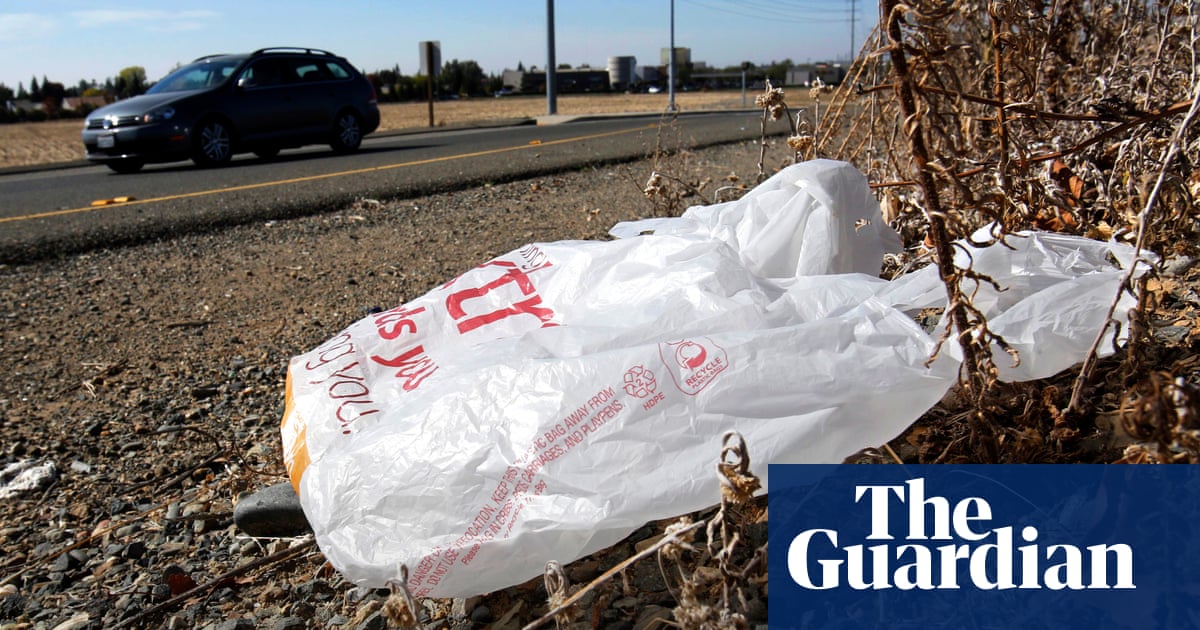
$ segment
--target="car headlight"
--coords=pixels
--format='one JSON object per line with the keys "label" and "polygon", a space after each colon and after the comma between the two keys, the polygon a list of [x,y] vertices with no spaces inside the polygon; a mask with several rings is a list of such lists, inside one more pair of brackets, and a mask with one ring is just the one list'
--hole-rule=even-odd
{"label": "car headlight", "polygon": [[171,119],[175,114],[174,108],[169,106],[155,109],[141,116],[139,120],[144,124],[167,121]]}

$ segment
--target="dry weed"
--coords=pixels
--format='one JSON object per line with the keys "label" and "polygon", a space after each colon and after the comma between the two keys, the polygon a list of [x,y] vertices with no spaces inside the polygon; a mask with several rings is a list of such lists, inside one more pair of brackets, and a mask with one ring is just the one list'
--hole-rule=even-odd
{"label": "dry weed", "polygon": [[[710,517],[698,520],[688,515],[667,527],[659,541],[627,559],[586,585],[570,585],[558,562],[548,562],[545,575],[549,611],[523,629],[532,630],[553,620],[560,629],[579,619],[581,599],[620,576],[634,564],[655,554],[664,578],[677,602],[672,626],[691,629],[744,629],[749,627],[749,601],[763,601],[767,571],[766,514],[761,497],[753,496],[760,488],[760,481],[750,470],[750,459],[747,446],[739,434],[731,431],[725,435],[716,468],[722,484],[722,497],[717,511]],[[706,542],[696,541],[696,533],[704,529]],[[758,543],[748,543],[751,538],[762,540]],[[749,534],[757,526],[756,536]]]}
{"label": "dry weed", "polygon": [[[1043,409],[1052,415],[1036,429],[1014,425],[1014,388],[997,384],[993,355],[999,350],[1020,361],[973,303],[973,294],[981,284],[994,284],[988,277],[953,264],[958,240],[1000,243],[1018,230],[1056,231],[1136,244],[1143,262],[1200,255],[1200,126],[1195,124],[1200,88],[1200,14],[1195,3],[1106,0],[1084,3],[1053,1],[880,0],[880,26],[868,39],[844,82],[821,111],[822,86],[814,88],[812,121],[797,115],[788,144],[795,160],[820,157],[852,161],[867,175],[880,200],[884,218],[902,235],[907,251],[886,261],[889,273],[901,273],[921,264],[936,264],[945,285],[948,305],[941,342],[957,343],[964,357],[954,418],[964,426],[938,457],[984,462],[1022,460],[1030,451],[1012,445],[1038,442],[1045,450],[1034,459],[1068,451],[1090,428],[1087,418],[1114,397],[1085,395],[1108,381],[1142,381],[1149,358],[1135,355],[1154,351],[1145,293],[1137,290],[1131,272],[1123,289],[1139,297],[1141,315],[1131,318],[1136,329],[1119,362],[1104,365],[1106,370],[1125,370],[1123,375],[1096,374],[1098,341],[1070,387],[1054,387],[1059,396],[1071,396]],[[765,121],[787,111],[782,91],[769,85],[758,101]]]}

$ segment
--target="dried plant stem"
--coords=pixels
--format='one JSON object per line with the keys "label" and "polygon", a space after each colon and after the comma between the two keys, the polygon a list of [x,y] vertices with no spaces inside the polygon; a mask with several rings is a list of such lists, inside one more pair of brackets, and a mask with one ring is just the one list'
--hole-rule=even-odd
{"label": "dried plant stem", "polygon": [[1158,176],[1144,206],[1137,217],[1138,230],[1134,258],[1126,271],[1118,293],[1107,310],[1105,322],[1094,340],[1075,381],[1067,409],[1067,413],[1078,413],[1082,405],[1083,388],[1089,379],[1098,359],[1098,350],[1114,321],[1113,317],[1123,292],[1130,286],[1142,257],[1151,212],[1156,204],[1166,178],[1168,169],[1185,142],[1186,133],[1196,117],[1200,98],[1200,80],[1193,87],[1193,96],[1190,107],[1173,134],[1171,141],[1162,160]]}
{"label": "dried plant stem", "polygon": [[757,165],[757,182],[760,183],[766,179],[765,168],[764,164],[766,151],[768,146],[766,128],[769,113],[768,109],[764,108],[760,120],[760,150]]}
{"label": "dried plant stem", "polygon": [[136,624],[151,616],[159,614],[203,593],[212,590],[234,578],[255,569],[272,564],[281,563],[298,556],[314,547],[316,542],[312,539],[308,539],[283,550],[247,563],[215,577],[208,581],[123,620],[111,628],[120,628]]}
{"label": "dried plant stem", "polygon": [[[1104,140],[1118,136],[1136,127],[1147,125],[1186,111],[1195,104],[1196,98],[1172,104],[1163,109],[1120,124],[1098,133],[1066,149],[1029,156],[1022,160],[1027,164],[1031,164],[1050,161],[1078,153]],[[871,188],[904,187],[918,185],[919,182],[910,180],[873,183]],[[991,165],[985,165],[979,167],[955,173],[951,176],[958,179],[974,176],[986,171]],[[1071,120],[1095,120],[1095,116],[1071,116]],[[1066,115],[1057,115],[1056,118],[1063,119]],[[918,88],[925,91],[929,88]]]}
{"label": "dried plant stem", "polygon": [[998,16],[994,10],[990,12],[994,63],[996,110],[996,133],[999,144],[999,163],[998,174],[1001,187],[1005,190],[1009,189],[1007,173],[1009,160],[1009,145],[1006,130],[1006,109],[1001,105],[1005,100],[1003,62],[1003,47]]}
{"label": "dried plant stem", "polygon": [[699,521],[687,527],[670,532],[653,545],[630,557],[620,563],[578,590],[560,604],[541,617],[524,626],[521,630],[532,630],[554,619],[556,615],[564,611],[577,602],[588,592],[610,579],[638,561],[655,553],[661,548],[669,544],[680,542],[680,536],[700,528],[705,525],[706,521]]}
{"label": "dried plant stem", "polygon": [[[986,337],[976,341],[969,317],[971,308],[958,285],[964,276],[954,263],[954,247],[947,224],[947,213],[943,207],[930,165],[930,156],[923,132],[922,115],[917,106],[915,82],[911,76],[900,23],[902,11],[900,0],[881,0],[881,16],[885,16],[890,56],[896,78],[896,94],[905,133],[908,137],[918,185],[924,197],[923,212],[929,224],[929,232],[936,254],[935,261],[947,295],[949,324],[963,353],[962,373],[966,375],[962,382],[978,405],[989,383],[988,376],[994,371],[985,363],[991,356],[981,356],[977,344],[987,343]],[[978,409],[969,416],[973,442],[987,461],[995,461],[996,449],[995,430],[990,421]]]}
{"label": "dried plant stem", "polygon": [[[876,65],[858,61],[863,59],[878,37],[878,26],[877,24],[863,41],[855,61],[851,63],[852,74],[847,75],[831,100],[826,117],[826,125],[816,127],[820,132],[817,143],[818,148],[831,140],[833,135],[839,132],[841,126],[837,124],[846,114],[846,109],[855,96],[861,95],[860,89],[863,76],[869,66],[874,70]],[[846,138],[853,136],[853,129],[848,133],[844,135],[842,145],[844,149]],[[869,119],[858,117],[854,126]]]}
{"label": "dried plant stem", "polygon": [[[953,256],[953,246],[945,220],[946,215],[942,207],[936,184],[928,166],[929,156],[924,137],[921,132],[920,117],[909,72],[907,57],[903,49],[898,7],[900,0],[883,0],[883,15],[888,16],[887,30],[891,44],[891,57],[895,74],[899,80],[895,85],[898,100],[917,172],[917,183],[924,196],[926,217],[929,222],[931,235],[936,249],[936,263],[942,279],[946,285],[948,297],[954,304],[958,289],[952,284],[958,275]],[[951,314],[955,326],[961,333],[967,330],[966,313],[961,309],[952,309]],[[969,367],[973,367],[977,362],[974,357],[976,349],[964,345],[964,357]]]}

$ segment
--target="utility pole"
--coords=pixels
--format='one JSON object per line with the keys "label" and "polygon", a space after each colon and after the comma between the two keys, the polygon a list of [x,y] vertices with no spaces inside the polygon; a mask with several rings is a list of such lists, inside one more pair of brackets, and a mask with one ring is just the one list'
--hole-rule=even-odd
{"label": "utility pole", "polygon": [[554,0],[547,0],[547,28],[548,44],[547,48],[546,81],[547,115],[555,115],[557,111],[556,99],[557,95],[557,89],[555,47]]}
{"label": "utility pole", "polygon": [[675,43],[674,18],[674,0],[670,0],[670,45],[668,69],[668,89],[669,97],[668,112],[676,113],[675,96],[676,56]]}
{"label": "utility pole", "polygon": [[847,75],[849,76],[850,67],[852,66],[855,59],[855,44],[856,0],[850,0],[850,51],[849,60],[847,66]]}

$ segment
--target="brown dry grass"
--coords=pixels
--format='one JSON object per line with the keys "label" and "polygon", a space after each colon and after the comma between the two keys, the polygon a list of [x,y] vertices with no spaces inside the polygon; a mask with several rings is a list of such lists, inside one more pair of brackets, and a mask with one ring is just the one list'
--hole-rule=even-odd
{"label": "brown dry grass", "polygon": [[[79,138],[82,120],[74,119],[33,123],[0,125],[0,168],[80,160],[84,157]],[[478,98],[439,102],[434,107],[435,127],[499,119],[530,118],[545,115],[547,109],[545,96],[530,97]],[[642,112],[662,112],[668,107],[668,94],[633,94],[561,95],[557,102],[557,113],[561,115]],[[381,105],[381,131],[429,127],[428,103],[388,103]],[[740,91],[684,92],[676,94],[676,106],[682,111],[738,108],[744,106]],[[753,93],[744,105],[753,105]]]}

